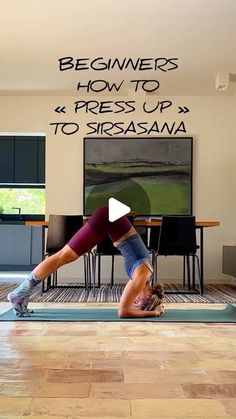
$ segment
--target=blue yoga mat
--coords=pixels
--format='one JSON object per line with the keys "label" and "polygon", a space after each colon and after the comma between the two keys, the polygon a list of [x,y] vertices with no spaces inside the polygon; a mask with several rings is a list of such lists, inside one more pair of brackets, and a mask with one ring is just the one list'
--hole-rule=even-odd
{"label": "blue yoga mat", "polygon": [[0,315],[0,321],[51,321],[56,322],[61,321],[102,322],[181,322],[228,323],[236,323],[236,307],[229,304],[223,309],[166,309],[165,314],[160,317],[138,318],[118,318],[117,309],[101,308],[77,308],[79,309],[47,308],[35,309],[34,313],[29,317],[16,317],[11,309]]}

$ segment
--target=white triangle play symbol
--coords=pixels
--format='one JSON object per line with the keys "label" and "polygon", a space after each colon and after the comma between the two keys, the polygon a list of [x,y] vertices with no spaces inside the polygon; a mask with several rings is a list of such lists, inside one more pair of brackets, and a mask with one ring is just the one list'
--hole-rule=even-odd
{"label": "white triangle play symbol", "polygon": [[129,213],[131,210],[128,206],[122,203],[114,198],[109,198],[109,221],[112,222],[113,222],[125,215]]}

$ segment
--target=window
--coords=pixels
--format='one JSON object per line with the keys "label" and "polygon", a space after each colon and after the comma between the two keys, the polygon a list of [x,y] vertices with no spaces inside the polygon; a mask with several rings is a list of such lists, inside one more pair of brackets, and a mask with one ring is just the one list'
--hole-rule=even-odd
{"label": "window", "polygon": [[45,188],[30,188],[24,187],[17,188],[12,187],[8,188],[0,188],[0,213],[7,214],[19,213],[20,212],[23,214],[45,214]]}
{"label": "window", "polygon": [[43,216],[45,213],[45,136],[39,135],[27,135],[0,135],[0,214],[35,214]]}

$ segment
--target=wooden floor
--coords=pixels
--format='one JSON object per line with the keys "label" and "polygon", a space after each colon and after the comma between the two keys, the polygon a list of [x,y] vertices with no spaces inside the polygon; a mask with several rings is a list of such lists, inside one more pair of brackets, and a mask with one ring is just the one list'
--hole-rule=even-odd
{"label": "wooden floor", "polygon": [[[132,419],[159,418],[190,418],[194,419],[221,418],[236,418],[236,326],[231,324],[138,323],[78,323],[22,322],[0,322],[0,418],[56,419],[97,418],[110,419],[119,417]],[[214,305],[194,304],[194,308],[221,308],[225,305]],[[169,304],[167,308],[190,308],[193,304]],[[52,303],[37,303],[30,306],[51,307]],[[78,307],[78,304],[57,304],[56,307]],[[0,303],[0,312],[8,308],[8,303]],[[97,307],[102,304],[92,304]],[[106,304],[110,307],[116,304]]]}

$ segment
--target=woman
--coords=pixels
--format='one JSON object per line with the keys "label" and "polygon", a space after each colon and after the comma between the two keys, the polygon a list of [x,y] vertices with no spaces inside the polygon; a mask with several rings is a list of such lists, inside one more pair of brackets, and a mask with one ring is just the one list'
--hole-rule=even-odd
{"label": "woman", "polygon": [[153,271],[148,252],[141,238],[136,231],[127,217],[122,217],[111,223],[108,217],[108,207],[99,207],[93,214],[89,220],[72,238],[60,251],[42,261],[32,272],[24,282],[14,290],[8,294],[8,299],[11,303],[15,314],[20,317],[25,317],[31,315],[27,307],[32,290],[38,283],[46,278],[52,273],[62,266],[78,259],[80,256],[89,251],[99,242],[109,234],[114,244],[120,251],[124,258],[126,272],[130,279],[127,284],[122,294],[119,306],[118,313],[120,317],[149,317],[158,316],[164,313],[164,307],[162,303],[164,296],[163,288],[160,284],[152,288],[150,282]]}

